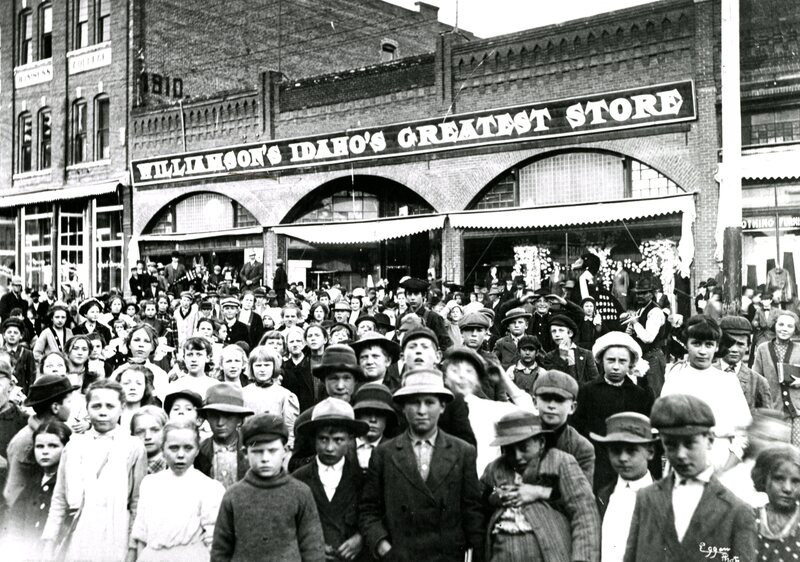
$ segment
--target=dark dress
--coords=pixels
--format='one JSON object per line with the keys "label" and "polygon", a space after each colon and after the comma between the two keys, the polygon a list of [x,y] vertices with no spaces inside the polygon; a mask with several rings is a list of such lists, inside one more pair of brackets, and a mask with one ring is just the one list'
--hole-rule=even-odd
{"label": "dark dress", "polygon": [[15,542],[33,545],[40,541],[41,536],[48,514],[52,496],[56,481],[56,473],[43,481],[41,476],[36,476],[23,490],[17,500],[11,508],[8,515],[8,536],[13,537]]}
{"label": "dark dress", "polygon": [[756,561],[768,560],[770,562],[796,562],[800,557],[800,521],[798,521],[787,535],[781,538],[768,538],[766,531],[766,512],[763,508],[756,511],[758,533],[757,540],[757,554]]}

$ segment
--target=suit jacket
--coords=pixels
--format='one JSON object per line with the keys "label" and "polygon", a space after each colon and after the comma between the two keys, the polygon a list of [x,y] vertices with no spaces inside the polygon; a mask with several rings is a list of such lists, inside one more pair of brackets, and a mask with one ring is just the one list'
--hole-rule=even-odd
{"label": "suit jacket", "polygon": [[[214,478],[213,469],[214,454],[213,447],[213,438],[209,437],[202,441],[200,445],[198,454],[194,462],[194,467],[210,478]],[[237,445],[237,480],[241,480],[244,476],[249,468],[249,464],[245,450],[243,447]]]}
{"label": "suit jacket", "polygon": [[624,559],[625,562],[667,562],[698,562],[707,560],[706,554],[700,551],[701,544],[705,550],[711,547],[730,547],[729,558],[738,557],[740,562],[751,562],[755,559],[757,538],[755,518],[751,508],[738,498],[713,476],[706,486],[682,542],[677,541],[672,503],[672,492],[674,485],[674,474],[638,492]]}
{"label": "suit jacket", "polygon": [[282,386],[296,395],[298,399],[300,412],[302,412],[313,407],[317,403],[319,396],[318,390],[316,387],[316,380],[311,373],[311,359],[306,355],[301,363],[295,365],[290,361],[285,362],[282,368],[283,376],[281,384]]}
{"label": "suit jacket", "polygon": [[[253,265],[249,262],[245,263],[241,269],[239,275],[243,285],[251,287],[257,287],[262,284],[263,272],[263,264],[257,260]],[[248,280],[252,282],[248,286],[247,283]]]}
{"label": "suit jacket", "polygon": [[595,451],[594,447],[590,441],[578,433],[578,431],[572,426],[566,424],[557,429],[555,434],[548,435],[546,439],[550,446],[565,452],[573,456],[586,476],[589,482],[593,483],[595,464]]}
{"label": "suit jacket", "polygon": [[26,396],[30,386],[35,380],[37,376],[37,369],[35,360],[32,352],[20,343],[15,354],[10,353],[13,371],[18,385]]}
{"label": "suit jacket", "polygon": [[613,493],[616,485],[616,482],[604,486],[596,492],[596,501],[598,508],[601,521],[603,520],[610,501],[610,497]]}
{"label": "suit jacket", "polygon": [[591,351],[578,347],[575,348],[575,365],[568,365],[567,361],[561,357],[558,349],[548,352],[542,362],[545,369],[556,369],[569,374],[578,381],[580,385],[584,384],[599,378],[599,373],[593,356]]}
{"label": "suit jacket", "polygon": [[[309,486],[313,494],[322,526],[326,545],[336,549],[344,542],[354,535],[359,532],[358,520],[360,496],[363,485],[363,475],[358,463],[354,463],[346,457],[341,479],[332,499],[328,499],[319,476],[319,468],[317,462],[310,463],[291,473],[293,477]],[[366,561],[370,560],[369,552],[366,546],[355,560],[360,561]]]}
{"label": "suit jacket", "polygon": [[[752,370],[760,374],[766,378],[769,384],[770,394],[772,403],[771,408],[780,411],[784,411],[784,406],[782,398],[782,390],[779,383],[777,367],[775,361],[776,355],[773,341],[761,343],[756,349]],[[789,341],[786,362],[795,365],[800,365],[800,346]]]}
{"label": "suit jacket", "polygon": [[435,444],[427,481],[423,481],[418,470],[409,435],[405,433],[379,446],[372,454],[362,494],[359,525],[372,554],[382,539],[387,539],[392,546],[391,559],[399,561],[463,562],[466,549],[473,548],[473,560],[483,559],[485,523],[481,505],[481,488],[476,471],[476,451],[474,447],[439,430]]}
{"label": "suit jacket", "polygon": [[769,384],[766,378],[748,367],[742,362],[737,375],[745,397],[751,412],[755,412],[756,409],[765,408],[769,409],[772,408],[772,398]]}
{"label": "suit jacket", "polygon": [[497,357],[505,371],[507,369],[518,360],[518,351],[517,344],[509,334],[499,339],[495,344],[493,352]]}

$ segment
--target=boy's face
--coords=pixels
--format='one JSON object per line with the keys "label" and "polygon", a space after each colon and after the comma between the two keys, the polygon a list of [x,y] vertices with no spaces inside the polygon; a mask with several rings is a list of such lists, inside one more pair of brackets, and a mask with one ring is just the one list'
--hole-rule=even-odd
{"label": "boy's face", "polygon": [[101,388],[92,391],[87,404],[87,409],[90,422],[93,428],[99,433],[106,433],[116,428],[122,409],[122,404],[118,392],[112,389],[105,388]]}
{"label": "boy's face", "polygon": [[745,359],[749,349],[748,342],[748,337],[745,335],[729,335],[730,338],[736,341],[729,348],[727,353],[724,358],[727,363],[733,365],[737,364]]}
{"label": "boy's face", "polygon": [[21,338],[21,334],[19,330],[16,326],[12,326],[7,328],[3,334],[4,339],[6,343],[10,346],[16,346],[19,342]]}
{"label": "boy's face", "polygon": [[224,317],[226,321],[231,321],[238,317],[239,307],[232,305],[226,305],[222,307],[223,318]]}
{"label": "boy's face", "polygon": [[357,331],[357,335],[362,335],[366,333],[376,331],[376,327],[374,323],[370,320],[364,320],[358,324]]}
{"label": "boy's face", "polygon": [[583,310],[585,315],[588,316],[594,316],[595,311],[595,307],[594,303],[586,301],[583,305]]}
{"label": "boy's face", "polygon": [[422,304],[423,296],[422,292],[413,292],[407,290],[405,295],[408,303],[410,307],[416,307]]}
{"label": "boy's face", "polygon": [[519,348],[520,358],[524,364],[530,364],[535,361],[536,349],[532,347]]}
{"label": "boy's face", "polygon": [[679,476],[686,478],[691,478],[696,476],[708,467],[708,456],[714,440],[709,433],[685,436],[662,435],[662,441],[667,459]]}
{"label": "boy's face", "polygon": [[347,323],[350,315],[350,311],[342,310],[335,310],[334,313],[334,319],[339,323]]}
{"label": "boy's face", "polygon": [[191,306],[192,302],[191,298],[187,296],[182,296],[180,299],[181,307],[185,309],[187,309]]}
{"label": "boy's face", "polygon": [[550,304],[548,300],[543,297],[539,297],[535,302],[535,309],[538,314],[544,315],[548,313],[550,308]]}
{"label": "boy's face", "polygon": [[279,437],[270,441],[258,441],[247,446],[247,455],[250,467],[257,475],[263,478],[268,478],[276,476],[280,473],[286,453],[286,447],[284,443]]}
{"label": "boy's face", "polygon": [[373,442],[383,437],[384,432],[387,424],[387,418],[386,413],[376,410],[360,410],[356,412],[356,419],[367,423],[369,427],[368,433],[363,437],[368,441]]}
{"label": "boy's face", "polygon": [[551,326],[550,330],[553,341],[558,345],[564,342],[571,342],[573,335],[572,331],[568,328],[563,326]]}
{"label": "boy's face", "polygon": [[204,374],[206,364],[208,360],[208,356],[205,350],[188,349],[184,351],[184,362],[189,373],[189,374],[196,375]]}
{"label": "boy's face", "polygon": [[302,333],[293,332],[288,335],[286,340],[289,353],[293,355],[298,355],[302,353],[305,344]]}
{"label": "boy's face", "polygon": [[148,457],[156,455],[161,449],[163,441],[163,428],[156,419],[149,415],[142,415],[137,417],[133,431],[133,435],[140,438],[144,444]]}
{"label": "boy's face", "polygon": [[238,414],[234,414],[211,410],[206,412],[205,416],[211,428],[215,441],[222,443],[227,443],[234,435],[242,422],[242,417]]}
{"label": "boy's face", "polygon": [[254,361],[251,367],[254,379],[260,382],[264,382],[268,381],[273,377],[274,371],[274,365],[271,361],[267,361],[257,360],[259,361]]}
{"label": "boy's face", "polygon": [[340,461],[344,456],[352,440],[352,435],[344,429],[332,427],[323,427],[316,432],[315,444],[317,457],[323,465],[330,466],[334,465]]}
{"label": "boy's face", "polygon": [[637,444],[620,442],[607,444],[610,463],[615,472],[624,479],[630,481],[634,481],[643,477],[646,473],[648,469],[648,462],[654,457],[654,450],[652,445]]}
{"label": "boy's face", "polygon": [[481,347],[486,337],[487,331],[485,328],[476,326],[470,326],[462,329],[461,332],[464,345],[474,350]]}
{"label": "boy's face", "polygon": [[144,316],[147,318],[154,318],[156,314],[156,306],[153,304],[149,304],[145,306],[144,312]]}
{"label": "boy's face", "polygon": [[384,376],[391,362],[386,353],[380,346],[375,345],[364,349],[359,353],[359,363],[365,374],[368,380],[375,380]]}
{"label": "boy's face", "polygon": [[629,372],[631,367],[631,353],[626,347],[609,347],[603,355],[603,371],[606,378],[611,382],[617,384],[623,381],[625,377]]}
{"label": "boy's face", "polygon": [[412,340],[406,344],[403,350],[404,362],[412,368],[434,368],[442,358],[434,342],[426,337],[419,337]]}
{"label": "boy's face", "polygon": [[285,309],[282,313],[282,317],[284,325],[288,327],[292,327],[296,325],[298,320],[297,315],[297,310],[293,309]]}
{"label": "boy's face", "polygon": [[576,404],[575,399],[567,398],[561,395],[552,393],[542,393],[536,395],[535,399],[537,408],[540,415],[543,427],[552,428],[556,428],[566,423],[568,416],[575,412]]}
{"label": "boy's face", "polygon": [[347,371],[331,371],[325,377],[324,382],[327,393],[330,397],[337,398],[349,403],[352,396],[355,390],[355,386],[356,382],[353,374]]}
{"label": "boy's face", "polygon": [[777,465],[768,476],[766,480],[766,492],[771,506],[785,512],[790,512],[794,510],[800,495],[800,469],[792,463],[784,461]]}
{"label": "boy's face", "polygon": [[688,360],[691,366],[701,370],[709,368],[711,365],[718,347],[717,341],[711,340],[701,340],[694,338],[689,338],[687,342]]}
{"label": "boy's face", "polygon": [[231,353],[223,357],[221,366],[224,373],[229,379],[232,375],[238,377],[242,372],[244,368],[244,364],[241,355]]}
{"label": "boy's face", "polygon": [[517,318],[510,322],[508,328],[510,332],[513,336],[518,337],[525,333],[528,324],[526,319],[522,318]]}
{"label": "boy's face", "polygon": [[480,385],[478,374],[474,366],[470,363],[466,361],[456,361],[454,362],[449,362],[445,371],[445,381],[448,387],[458,394],[465,396],[473,395],[475,389]]}
{"label": "boy's face", "polygon": [[540,457],[544,446],[544,438],[540,435],[531,437],[523,441],[503,447],[503,453],[510,462],[512,466],[517,473],[523,473],[530,462],[534,461]]}
{"label": "boy's face", "polygon": [[444,404],[438,396],[432,395],[413,395],[408,397],[403,401],[402,408],[405,417],[408,423],[409,428],[413,434],[422,436],[428,434],[436,428],[439,418],[444,410]]}
{"label": "boy's face", "polygon": [[176,398],[174,401],[169,413],[169,419],[172,421],[187,420],[196,423],[198,420],[198,414],[197,410],[192,402],[185,398]]}

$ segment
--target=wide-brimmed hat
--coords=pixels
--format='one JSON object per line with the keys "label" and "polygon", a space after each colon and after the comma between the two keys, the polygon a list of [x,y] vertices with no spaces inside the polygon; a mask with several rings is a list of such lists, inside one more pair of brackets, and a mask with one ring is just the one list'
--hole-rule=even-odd
{"label": "wide-brimmed hat", "polygon": [[372,410],[384,412],[388,415],[391,414],[391,418],[397,421],[397,412],[393,406],[392,398],[392,394],[388,387],[381,383],[374,382],[362,385],[355,393],[353,399],[353,408],[356,413],[365,410]]}
{"label": "wide-brimmed hat", "polygon": [[791,443],[791,424],[787,421],[784,412],[762,408],[754,410],[751,424],[747,427],[747,434],[749,438],[753,437],[772,442],[780,442]]}
{"label": "wide-brimmed hat", "polygon": [[676,394],[659,397],[655,402],[651,411],[651,424],[663,435],[672,435],[681,436],[694,435],[708,432],[716,423],[714,413],[706,402],[694,396],[682,394]]}
{"label": "wide-brimmed hat", "polygon": [[618,331],[611,331],[596,340],[592,348],[592,354],[596,362],[600,362],[605,351],[612,347],[623,347],[627,349],[632,353],[633,357],[631,362],[631,366],[635,366],[642,356],[642,351],[640,346],[631,336],[624,332]]}
{"label": "wide-brimmed hat", "polygon": [[374,346],[379,346],[387,352],[393,361],[397,361],[401,352],[399,344],[389,339],[384,335],[377,332],[367,332],[361,336],[358,340],[351,343],[350,345],[357,357],[365,349]]}
{"label": "wide-brimmed hat", "polygon": [[367,314],[363,314],[357,318],[354,324],[357,328],[361,322],[368,321],[372,321],[373,325],[377,327],[377,322],[374,316]]}
{"label": "wide-brimmed hat", "polygon": [[376,327],[380,328],[384,328],[390,331],[394,327],[391,322],[389,316],[383,313],[379,312],[374,314],[374,318],[376,323]]}
{"label": "wide-brimmed hat", "polygon": [[61,375],[42,375],[30,386],[27,397],[23,405],[27,407],[31,407],[57,399],[79,389],[81,386],[72,384],[68,377]]}
{"label": "wide-brimmed hat", "polygon": [[642,277],[637,280],[632,290],[634,293],[638,293],[655,292],[657,288],[653,280],[650,276],[645,276],[647,277]]}
{"label": "wide-brimmed hat", "polygon": [[508,311],[502,320],[502,324],[504,325],[507,323],[519,318],[529,319],[531,318],[531,314],[521,307],[513,308]]}
{"label": "wide-brimmed hat", "polygon": [[576,323],[568,316],[561,314],[553,316],[550,320],[549,326],[561,326],[566,328],[572,331],[573,336],[577,335],[578,331]]}
{"label": "wide-brimmed hat", "polygon": [[319,428],[329,426],[341,427],[351,432],[356,436],[363,436],[368,432],[369,428],[367,423],[356,419],[353,407],[347,402],[337,398],[329,397],[317,404],[312,410],[311,419],[299,424],[296,428],[297,434],[313,435]]}
{"label": "wide-brimmed hat", "polygon": [[175,401],[179,398],[184,398],[194,405],[198,411],[202,409],[203,405],[203,398],[196,392],[186,389],[179,389],[181,390],[176,390],[166,395],[163,402],[163,408],[168,415]]}
{"label": "wide-brimmed hat", "polygon": [[361,381],[365,379],[363,371],[359,365],[353,348],[347,345],[336,344],[332,345],[325,349],[322,356],[321,363],[312,369],[313,376],[324,380],[328,373],[335,371],[345,371],[353,374],[356,379]]}
{"label": "wide-brimmed hat", "polygon": [[101,302],[97,299],[92,297],[83,301],[79,306],[78,311],[81,316],[86,316],[88,311],[91,306],[96,305],[101,312],[103,310],[103,306]]}
{"label": "wide-brimmed hat", "polygon": [[543,428],[540,418],[532,413],[521,410],[520,411],[508,413],[495,423],[495,438],[490,444],[490,446],[497,447],[502,447],[523,441],[537,435],[551,433],[552,431]]}
{"label": "wide-brimmed hat", "polygon": [[435,369],[419,368],[408,371],[404,377],[403,386],[394,392],[393,398],[396,403],[401,403],[407,398],[411,396],[422,395],[434,395],[446,402],[451,401],[454,397],[451,391],[445,387],[442,373]]}
{"label": "wide-brimmed hat", "polygon": [[606,443],[620,443],[643,444],[653,443],[658,440],[653,435],[650,419],[646,416],[642,414],[634,412],[622,412],[608,417],[606,420],[606,435],[604,436],[590,432],[590,437],[597,442]]}
{"label": "wide-brimmed hat", "polygon": [[201,411],[204,412],[214,411],[232,414],[238,414],[244,416],[253,415],[254,411],[244,407],[243,395],[241,389],[229,383],[221,383],[211,387],[207,390],[205,399]]}

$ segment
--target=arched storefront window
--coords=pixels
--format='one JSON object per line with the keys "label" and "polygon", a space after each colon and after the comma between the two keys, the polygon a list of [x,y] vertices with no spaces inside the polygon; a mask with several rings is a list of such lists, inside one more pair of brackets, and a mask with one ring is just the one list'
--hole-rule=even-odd
{"label": "arched storefront window", "polygon": [[258,222],[253,215],[237,202],[223,195],[214,193],[200,193],[191,195],[168,205],[162,209],[145,230],[145,234],[190,233],[210,232],[258,226]]}

